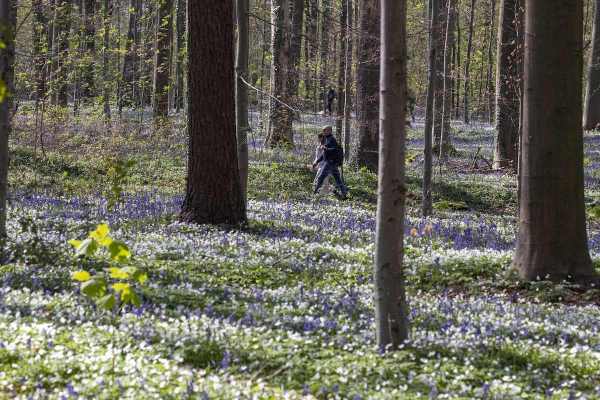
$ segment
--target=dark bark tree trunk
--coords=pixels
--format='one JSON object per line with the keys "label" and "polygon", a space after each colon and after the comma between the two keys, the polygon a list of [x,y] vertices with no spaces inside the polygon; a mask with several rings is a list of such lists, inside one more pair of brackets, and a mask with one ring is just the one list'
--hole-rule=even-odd
{"label": "dark bark tree trunk", "polygon": [[288,78],[288,74],[290,66],[290,53],[289,42],[290,30],[286,23],[289,19],[290,14],[289,1],[285,0],[272,0],[272,47],[271,89],[273,96],[277,99],[271,99],[270,104],[270,118],[269,125],[268,142],[270,146],[276,146],[280,145],[293,146],[292,119],[293,115],[287,105],[289,105],[288,96],[289,92],[288,87],[289,82]]}
{"label": "dark bark tree trunk", "polygon": [[241,190],[238,166],[235,124],[235,104],[233,27],[233,1],[195,0],[188,3],[189,55],[188,80],[189,90],[188,107],[189,156],[186,194],[181,215],[182,221],[203,224],[237,224],[245,221],[245,209]]}
{"label": "dark bark tree trunk", "polygon": [[583,126],[585,130],[591,130],[600,128],[600,31],[600,0],[595,0],[595,14],[593,23],[592,40],[592,46],[588,69],[588,80],[586,88],[585,105],[584,111]]}
{"label": "dark bark tree trunk", "polygon": [[47,55],[48,35],[48,19],[46,9],[43,0],[35,0],[32,2],[33,16],[32,36],[33,46],[35,75],[36,95],[36,101],[41,101],[46,97],[47,84],[46,82],[47,76],[46,72],[48,59]]}
{"label": "dark bark tree trunk", "polygon": [[439,147],[439,158],[446,157],[450,146],[450,125],[451,115],[452,97],[451,54],[451,48],[454,42],[455,18],[455,0],[448,0],[445,20],[446,24],[445,29],[445,33],[443,61],[443,94],[442,117],[442,122],[440,136],[441,147]]}
{"label": "dark bark tree trunk", "polygon": [[174,102],[176,111],[178,112],[184,108],[185,90],[184,72],[185,54],[185,46],[186,28],[185,24],[186,18],[186,0],[177,0],[176,29],[177,34],[176,57],[176,66],[175,75],[176,85],[175,98]]}
{"label": "dark bark tree trunk", "polygon": [[351,150],[351,124],[352,96],[351,91],[353,55],[353,15],[354,13],[353,0],[343,0],[346,6],[347,16],[346,23],[347,27],[346,32],[346,52],[345,56],[344,97],[343,124],[344,152],[345,159],[347,162],[350,158]]}
{"label": "dark bark tree trunk", "polygon": [[588,249],[584,197],[582,112],[583,32],[583,3],[563,0],[526,0],[526,28],[524,66],[524,93],[521,180],[519,234],[513,264],[519,271],[522,277],[527,280],[548,279],[555,281],[566,279],[585,282],[595,277]]}
{"label": "dark bark tree trunk", "polygon": [[84,43],[85,55],[89,60],[84,66],[82,88],[82,92],[81,94],[83,98],[95,97],[95,81],[94,62],[96,54],[95,37],[96,33],[95,18],[96,0],[83,0],[84,24]]}
{"label": "dark bark tree trunk", "polygon": [[319,92],[321,108],[326,113],[326,94],[330,86],[331,86],[329,76],[329,42],[331,19],[331,0],[321,0],[321,27],[319,48],[320,52],[319,67],[320,90]]}
{"label": "dark bark tree trunk", "polygon": [[343,121],[345,108],[346,98],[345,91],[347,54],[346,50],[348,42],[347,15],[348,11],[347,2],[343,0],[341,4],[341,8],[339,24],[340,28],[340,50],[338,66],[338,74],[337,97],[338,95],[336,122],[336,134],[340,143],[342,142]]}
{"label": "dark bark tree trunk", "polygon": [[247,135],[249,130],[248,113],[248,89],[245,82],[248,78],[249,46],[249,0],[236,0],[236,14],[238,32],[237,37],[236,64],[235,68],[236,74],[236,124],[238,155],[238,167],[240,175],[240,186],[244,207],[247,207],[248,158],[248,144]]}
{"label": "dark bark tree trunk", "polygon": [[140,61],[139,53],[140,49],[141,34],[140,29],[140,20],[142,9],[141,0],[130,0],[128,29],[122,75],[122,88],[121,97],[119,100],[119,107],[121,110],[123,106],[132,106],[135,102],[139,94],[137,88],[139,87]]}
{"label": "dark bark tree trunk", "polygon": [[517,32],[522,19],[520,0],[502,0],[500,7],[497,56],[496,97],[496,133],[494,150],[493,169],[511,168],[516,169],[520,118],[520,100],[522,72],[522,47]]}
{"label": "dark bark tree trunk", "polygon": [[470,106],[469,102],[470,98],[470,71],[473,37],[474,28],[475,12],[476,0],[471,0],[471,9],[470,9],[468,38],[466,58],[464,68],[464,91],[463,95],[464,111],[464,121],[466,125],[470,124]]}
{"label": "dark bark tree trunk", "polygon": [[436,65],[438,45],[436,41],[439,36],[439,32],[434,31],[440,29],[438,0],[429,0],[430,17],[429,28],[429,53],[428,84],[426,106],[424,138],[424,166],[422,212],[424,216],[429,216],[432,212],[432,190],[431,186],[433,163],[433,145],[434,107],[437,80],[436,73]]}
{"label": "dark bark tree trunk", "polygon": [[[14,93],[14,70],[15,48],[16,18],[16,0],[5,0],[0,3],[0,25],[4,28],[0,30],[0,39],[5,46],[0,53],[0,81],[5,87],[9,93]],[[9,138],[11,131],[11,123],[12,101],[10,96],[5,96],[0,104],[0,237],[6,237],[6,225],[8,182],[9,152]]]}
{"label": "dark bark tree trunk", "polygon": [[297,105],[297,100],[300,77],[300,64],[302,44],[302,31],[304,16],[304,0],[292,0],[291,19],[290,55],[290,69],[288,75],[288,87],[289,91],[288,95],[293,104]]}
{"label": "dark bark tree trunk", "polygon": [[153,95],[153,109],[155,118],[167,118],[169,110],[169,88],[171,65],[171,49],[173,28],[173,0],[159,0],[157,12],[157,27],[155,45],[155,53]]}
{"label": "dark bark tree trunk", "polygon": [[104,117],[106,122],[110,122],[111,117],[110,96],[111,89],[110,84],[111,80],[109,56],[110,54],[110,33],[112,9],[111,0],[104,0],[103,5],[103,65],[102,69],[103,71],[103,101]]}
{"label": "dark bark tree trunk", "polygon": [[406,189],[405,182],[405,111],[407,89],[406,80],[406,0],[381,0],[381,79],[380,98],[381,114],[378,198],[375,252],[375,269],[374,273],[375,291],[375,318],[377,342],[379,348],[383,350],[397,350],[408,337],[408,310],[405,291],[403,265],[404,243],[403,237]]}
{"label": "dark bark tree trunk", "polygon": [[357,155],[358,165],[375,172],[378,167],[379,119],[379,98],[378,94],[380,63],[380,44],[379,40],[380,32],[380,0],[361,0],[360,13],[360,42],[358,48],[357,96],[358,100],[357,108],[359,129],[359,139]]}

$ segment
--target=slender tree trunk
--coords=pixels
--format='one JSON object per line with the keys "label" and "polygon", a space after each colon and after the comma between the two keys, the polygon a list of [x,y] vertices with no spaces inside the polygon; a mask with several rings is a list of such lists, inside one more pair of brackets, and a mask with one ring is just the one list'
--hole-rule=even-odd
{"label": "slender tree trunk", "polygon": [[139,85],[139,71],[139,64],[140,62],[138,53],[140,49],[140,19],[142,8],[141,0],[130,0],[128,30],[122,74],[122,84],[123,86],[121,96],[119,100],[119,109],[121,110],[124,105],[130,106],[134,104],[137,92],[136,85]]}
{"label": "slender tree trunk", "polygon": [[451,47],[454,41],[454,16],[455,0],[448,0],[446,20],[446,25],[444,51],[443,62],[444,68],[443,73],[444,77],[443,82],[443,94],[442,117],[442,122],[440,138],[441,145],[439,148],[439,155],[440,159],[447,156],[450,145],[450,122],[452,98],[451,96],[452,84],[450,58]]}
{"label": "slender tree trunk", "polygon": [[290,69],[288,75],[289,96],[293,104],[297,105],[297,100],[300,77],[300,65],[302,42],[302,31],[304,16],[304,0],[292,0],[291,19],[290,55]]}
{"label": "slender tree trunk", "polygon": [[103,7],[103,82],[103,97],[104,117],[107,124],[111,119],[110,96],[110,86],[111,78],[109,61],[110,43],[110,36],[111,18],[112,6],[110,0],[104,0]]}
{"label": "slender tree trunk", "polygon": [[72,0],[63,0],[57,3],[57,22],[55,23],[56,35],[57,56],[56,75],[55,77],[57,84],[55,100],[55,104],[65,108],[68,104],[68,88],[69,58],[69,33],[71,22],[71,16]]}
{"label": "slender tree trunk", "polygon": [[[6,0],[0,2],[0,25],[4,28],[0,30],[0,39],[5,46],[0,53],[0,80],[9,93],[14,93],[14,71],[15,49],[16,15],[16,0]],[[5,96],[0,104],[0,239],[6,236],[7,199],[8,187],[9,147],[9,138],[11,131],[11,121],[12,101],[9,96]]]}
{"label": "slender tree trunk", "polygon": [[[307,16],[306,20],[307,28],[307,42],[308,56],[306,61],[307,67],[307,72],[305,78],[305,82],[307,97],[311,97],[316,90],[317,84],[315,79],[317,75],[318,56],[316,43],[318,42],[318,0],[307,0]],[[316,110],[321,106],[317,104],[313,104],[314,108]]]}
{"label": "slender tree trunk", "polygon": [[167,118],[169,110],[169,92],[171,49],[173,28],[173,0],[159,0],[158,9],[158,24],[155,43],[154,83],[153,88],[153,109],[155,118]]}
{"label": "slender tree trunk", "polygon": [[445,34],[447,25],[448,5],[450,0],[441,0],[437,2],[438,8],[438,28],[433,30],[436,36],[434,41],[437,47],[436,52],[435,74],[436,80],[435,86],[436,90],[434,97],[434,125],[433,129],[434,133],[434,146],[439,149],[442,130],[443,118],[443,110],[445,97],[444,94],[444,84],[445,77],[444,73],[445,69],[444,63],[445,45],[446,41]]}
{"label": "slender tree trunk", "polygon": [[319,69],[320,89],[321,109],[326,113],[326,94],[330,85],[329,72],[329,37],[331,21],[331,0],[321,0],[321,20],[320,52]]}
{"label": "slender tree trunk", "polygon": [[47,86],[46,81],[47,77],[46,70],[48,59],[47,55],[48,33],[48,19],[43,0],[35,0],[32,2],[33,16],[32,37],[33,45],[35,74],[36,96],[36,101],[43,101],[46,95]]}
{"label": "slender tree trunk", "polygon": [[521,20],[521,8],[519,0],[501,0],[498,36],[496,90],[496,132],[493,163],[494,169],[512,168],[516,170],[520,117],[520,86],[522,74],[522,45],[517,34],[519,24]]}
{"label": "slender tree trunk", "polygon": [[564,0],[526,0],[526,28],[524,66],[524,94],[520,207],[519,235],[513,264],[519,271],[522,277],[527,280],[548,279],[555,281],[566,279],[583,282],[596,278],[588,250],[584,197],[582,110],[583,34],[583,3]]}
{"label": "slender tree trunk", "polygon": [[372,171],[376,171],[378,164],[379,123],[378,119],[379,111],[379,98],[378,94],[380,63],[380,45],[379,41],[380,31],[379,21],[380,17],[380,0],[361,0],[360,15],[360,41],[358,49],[358,77],[357,84],[358,102],[357,107],[359,130],[359,140],[357,156],[358,165]]}
{"label": "slender tree trunk", "polygon": [[600,128],[600,31],[600,0],[595,0],[595,10],[592,35],[592,46],[588,69],[588,76],[586,90],[583,126],[585,130],[590,130]]}
{"label": "slender tree trunk", "polygon": [[237,224],[245,221],[246,217],[238,167],[235,122],[235,104],[233,27],[233,1],[195,0],[188,3],[189,55],[188,80],[189,87],[188,106],[188,131],[190,136],[187,187],[181,218],[184,222],[219,224]]}
{"label": "slender tree trunk", "polygon": [[186,28],[185,24],[186,18],[186,7],[187,0],[177,0],[176,29],[177,37],[176,52],[176,63],[175,78],[176,84],[175,101],[175,110],[178,112],[184,108],[185,91],[184,74],[185,52],[185,46]]}
{"label": "slender tree trunk", "polygon": [[237,37],[236,66],[236,124],[238,155],[238,165],[240,176],[240,185],[244,206],[247,207],[248,158],[248,145],[247,134],[249,130],[248,115],[248,89],[244,81],[248,79],[249,39],[249,0],[236,0],[236,14],[238,32]]}
{"label": "slender tree trunk", "polygon": [[352,73],[353,51],[353,13],[354,13],[352,0],[343,0],[346,5],[347,16],[346,23],[347,24],[346,35],[345,63],[344,80],[344,105],[343,126],[344,148],[344,155],[346,161],[350,160],[351,144],[351,122],[352,100],[351,89]]}
{"label": "slender tree trunk", "polygon": [[406,2],[402,0],[381,0],[381,57],[382,63],[380,97],[380,141],[379,173],[375,265],[374,281],[375,285],[375,320],[377,331],[377,343],[379,348],[396,350],[408,337],[408,310],[404,285],[403,254],[404,242],[403,238],[406,188],[405,183],[405,110],[407,89],[406,80]]}
{"label": "slender tree trunk", "polygon": [[286,0],[272,0],[272,44],[271,48],[272,54],[271,85],[271,89],[273,96],[277,99],[271,99],[270,104],[270,117],[269,125],[268,142],[270,146],[275,146],[282,145],[293,146],[292,118],[293,116],[291,111],[288,107],[289,103],[288,96],[289,92],[288,87],[289,83],[288,76],[290,65],[290,53],[289,42],[290,31],[287,27],[286,22],[289,21],[290,13],[289,2]]}
{"label": "slender tree trunk", "polygon": [[495,101],[495,95],[493,77],[493,54],[495,31],[495,20],[496,0],[490,0],[490,16],[491,24],[489,34],[489,42],[487,59],[487,63],[488,69],[487,69],[486,92],[487,99],[488,121],[491,124],[493,121],[493,113]]}
{"label": "slender tree trunk", "polygon": [[471,0],[471,4],[469,20],[469,28],[467,48],[466,58],[464,68],[464,91],[463,95],[464,109],[464,121],[466,125],[470,124],[470,111],[469,107],[470,93],[470,69],[472,49],[473,39],[474,26],[475,14],[476,0]]}
{"label": "slender tree trunk", "polygon": [[95,74],[94,63],[96,54],[95,37],[96,33],[95,18],[96,0],[83,0],[84,24],[84,41],[85,57],[89,59],[86,60],[83,73],[82,94],[82,98],[90,98],[95,96]]}
{"label": "slender tree trunk", "polygon": [[431,187],[433,163],[433,144],[434,106],[437,79],[436,76],[436,61],[437,57],[436,52],[438,49],[436,39],[440,34],[434,31],[440,28],[439,21],[439,11],[438,2],[441,0],[429,0],[430,10],[429,35],[429,52],[428,85],[427,93],[424,137],[424,170],[423,187],[422,212],[424,216],[429,216],[432,212],[432,191]]}
{"label": "slender tree trunk", "polygon": [[339,24],[340,28],[340,50],[338,68],[338,83],[337,87],[338,97],[336,123],[336,134],[340,143],[343,139],[342,135],[343,127],[343,121],[345,110],[346,95],[345,94],[347,52],[346,50],[348,41],[347,39],[348,33],[347,24],[347,15],[348,11],[347,6],[347,2],[344,0],[341,3],[341,8]]}

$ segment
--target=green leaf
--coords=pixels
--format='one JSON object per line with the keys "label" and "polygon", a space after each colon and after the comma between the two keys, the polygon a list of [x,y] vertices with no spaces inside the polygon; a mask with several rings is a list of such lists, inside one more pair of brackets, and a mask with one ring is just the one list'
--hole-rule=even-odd
{"label": "green leaf", "polygon": [[148,278],[147,274],[140,271],[138,271],[133,275],[133,279],[139,283],[139,284],[144,285]]}
{"label": "green leaf", "polygon": [[90,232],[90,238],[96,239],[96,240],[100,241],[108,236],[110,232],[109,226],[106,224],[99,224],[94,232]]}
{"label": "green leaf", "polygon": [[76,250],[78,250],[82,243],[82,241],[78,240],[69,240],[68,243]]}
{"label": "green leaf", "polygon": [[131,257],[131,254],[127,245],[120,241],[113,241],[108,247],[111,257],[115,261],[121,262],[125,261]]}
{"label": "green leaf", "polygon": [[114,307],[116,301],[115,297],[112,293],[104,296],[100,298],[97,302],[98,306],[106,310],[112,310]]}
{"label": "green leaf", "polygon": [[137,307],[138,307],[142,304],[141,303],[140,299],[134,290],[130,290],[126,293],[122,293],[121,296],[121,301],[125,304],[131,304]]}
{"label": "green leaf", "polygon": [[116,279],[128,279],[130,278],[130,274],[128,273],[123,269],[115,267],[112,267],[108,269],[111,278]]}
{"label": "green leaf", "polygon": [[89,238],[81,242],[81,243],[77,249],[77,255],[80,256],[86,256],[90,257],[92,256],[97,252],[98,248],[98,244],[94,239],[90,238]]}
{"label": "green leaf", "polygon": [[91,276],[89,272],[85,271],[77,271],[72,274],[72,279],[77,281],[80,282],[86,282],[90,280],[91,278]]}
{"label": "green leaf", "polygon": [[81,285],[81,291],[87,296],[93,298],[98,298],[104,296],[106,292],[106,283],[103,279],[99,278],[95,278],[86,282]]}

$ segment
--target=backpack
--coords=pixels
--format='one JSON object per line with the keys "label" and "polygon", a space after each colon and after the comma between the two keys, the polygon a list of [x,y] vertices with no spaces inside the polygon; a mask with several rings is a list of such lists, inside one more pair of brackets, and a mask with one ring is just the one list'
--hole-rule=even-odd
{"label": "backpack", "polygon": [[339,145],[337,145],[332,155],[332,159],[333,163],[337,166],[342,166],[344,161],[344,153],[343,148]]}

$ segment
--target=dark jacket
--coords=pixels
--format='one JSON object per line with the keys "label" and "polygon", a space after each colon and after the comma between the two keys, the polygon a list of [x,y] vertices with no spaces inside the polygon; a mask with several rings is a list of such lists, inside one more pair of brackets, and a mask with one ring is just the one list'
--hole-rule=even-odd
{"label": "dark jacket", "polygon": [[336,152],[339,145],[333,135],[329,135],[324,137],[323,141],[323,145],[325,148],[322,155],[317,159],[316,164],[322,161],[331,162],[335,162]]}

